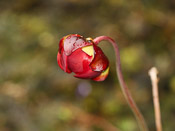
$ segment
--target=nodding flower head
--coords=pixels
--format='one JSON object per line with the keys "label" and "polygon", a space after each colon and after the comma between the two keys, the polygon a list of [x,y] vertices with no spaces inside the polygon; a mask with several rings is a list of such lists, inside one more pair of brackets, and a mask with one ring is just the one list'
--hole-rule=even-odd
{"label": "nodding flower head", "polygon": [[58,52],[57,59],[58,64],[62,70],[68,73],[74,72],[75,74],[74,76],[79,78],[88,79],[92,79],[96,81],[101,81],[105,80],[108,75],[109,71],[109,62],[107,58],[104,54],[102,50],[95,44],[94,43],[92,38],[86,38],[86,39],[80,35],[76,34],[71,34],[62,38],[59,43],[59,48]]}

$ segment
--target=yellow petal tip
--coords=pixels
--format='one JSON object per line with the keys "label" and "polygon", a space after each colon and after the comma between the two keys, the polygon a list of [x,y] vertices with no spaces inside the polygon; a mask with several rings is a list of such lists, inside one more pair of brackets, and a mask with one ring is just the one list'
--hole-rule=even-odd
{"label": "yellow petal tip", "polygon": [[100,74],[100,75],[95,78],[93,78],[93,80],[98,81],[104,81],[108,75],[109,73],[109,67],[104,71]]}
{"label": "yellow petal tip", "polygon": [[94,49],[92,45],[88,46],[86,46],[82,48],[83,51],[90,56],[93,56],[94,59]]}

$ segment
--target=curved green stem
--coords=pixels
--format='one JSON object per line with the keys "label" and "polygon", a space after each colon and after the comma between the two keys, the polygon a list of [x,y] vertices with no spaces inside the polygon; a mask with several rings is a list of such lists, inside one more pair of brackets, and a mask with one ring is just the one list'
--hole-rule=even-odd
{"label": "curved green stem", "polygon": [[124,81],[121,69],[120,55],[118,47],[115,41],[109,37],[105,36],[98,36],[100,37],[96,37],[93,41],[96,45],[97,44],[102,41],[104,40],[109,41],[112,45],[115,51],[116,59],[116,69],[120,85],[123,93],[130,107],[134,113],[139,125],[141,130],[144,131],[148,131],[148,129],[143,116],[137,106],[131,95],[131,94],[127,86]]}

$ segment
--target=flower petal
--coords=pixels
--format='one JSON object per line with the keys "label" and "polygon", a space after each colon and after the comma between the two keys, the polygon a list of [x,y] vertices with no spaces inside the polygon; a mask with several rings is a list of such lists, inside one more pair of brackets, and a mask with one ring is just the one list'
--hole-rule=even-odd
{"label": "flower petal", "polygon": [[92,69],[92,70],[101,72],[102,71],[103,71],[108,67],[109,63],[108,59],[107,58],[104,54],[102,50],[97,46],[94,44],[93,47],[94,45],[95,55],[95,56],[93,60],[90,65],[90,66]]}
{"label": "flower petal", "polygon": [[98,76],[95,78],[92,79],[95,81],[104,81],[107,77],[109,73],[109,66],[107,69]]}
{"label": "flower petal", "polygon": [[68,73],[69,73],[73,72],[68,68],[67,60],[67,57],[64,52],[61,52],[61,55],[58,51],[57,58],[57,60],[58,64],[62,70],[63,70]]}
{"label": "flower petal", "polygon": [[86,46],[82,48],[83,51],[90,56],[92,56],[92,60],[94,58],[95,52],[93,46],[94,45],[89,45],[91,46]]}
{"label": "flower petal", "polygon": [[66,37],[63,42],[64,44],[64,49],[65,53],[67,56],[71,54],[71,53],[77,49],[88,45],[92,45],[92,42],[90,42],[86,41],[83,37],[77,34],[73,34],[66,36]]}
{"label": "flower petal", "polygon": [[89,65],[92,61],[93,60],[92,56],[90,56],[84,52],[83,52],[81,48],[79,49],[78,49],[72,53],[72,54],[67,57],[68,59],[67,58],[69,68],[71,71],[77,74],[81,74],[87,72],[88,70],[92,70],[91,69],[89,66]]}
{"label": "flower petal", "polygon": [[79,74],[75,74],[74,77],[76,77],[84,79],[94,79],[92,78],[96,77],[100,75],[100,72],[96,72],[91,70],[86,71],[88,72],[84,72]]}
{"label": "flower petal", "polygon": [[59,52],[58,52],[57,56],[57,60],[58,64],[62,70],[64,70],[61,62],[61,56]]}

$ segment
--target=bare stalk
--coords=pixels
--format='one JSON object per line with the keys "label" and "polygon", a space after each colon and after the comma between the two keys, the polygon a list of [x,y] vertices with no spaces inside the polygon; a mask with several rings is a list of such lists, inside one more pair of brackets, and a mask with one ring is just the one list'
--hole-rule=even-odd
{"label": "bare stalk", "polygon": [[95,44],[97,44],[102,41],[104,40],[109,41],[112,45],[115,51],[116,59],[116,70],[118,77],[121,88],[124,95],[130,107],[135,115],[136,118],[138,122],[139,126],[142,131],[148,131],[148,129],[143,116],[137,106],[131,95],[130,91],[129,91],[127,86],[124,81],[121,69],[120,55],[118,47],[115,41],[109,37],[107,36],[101,36],[97,37],[93,40]]}
{"label": "bare stalk", "polygon": [[158,81],[159,81],[157,77],[158,71],[155,67],[153,67],[149,70],[149,74],[152,82],[152,88],[153,98],[154,108],[155,116],[155,120],[157,131],[162,131],[161,117],[160,110],[159,98],[158,89]]}

